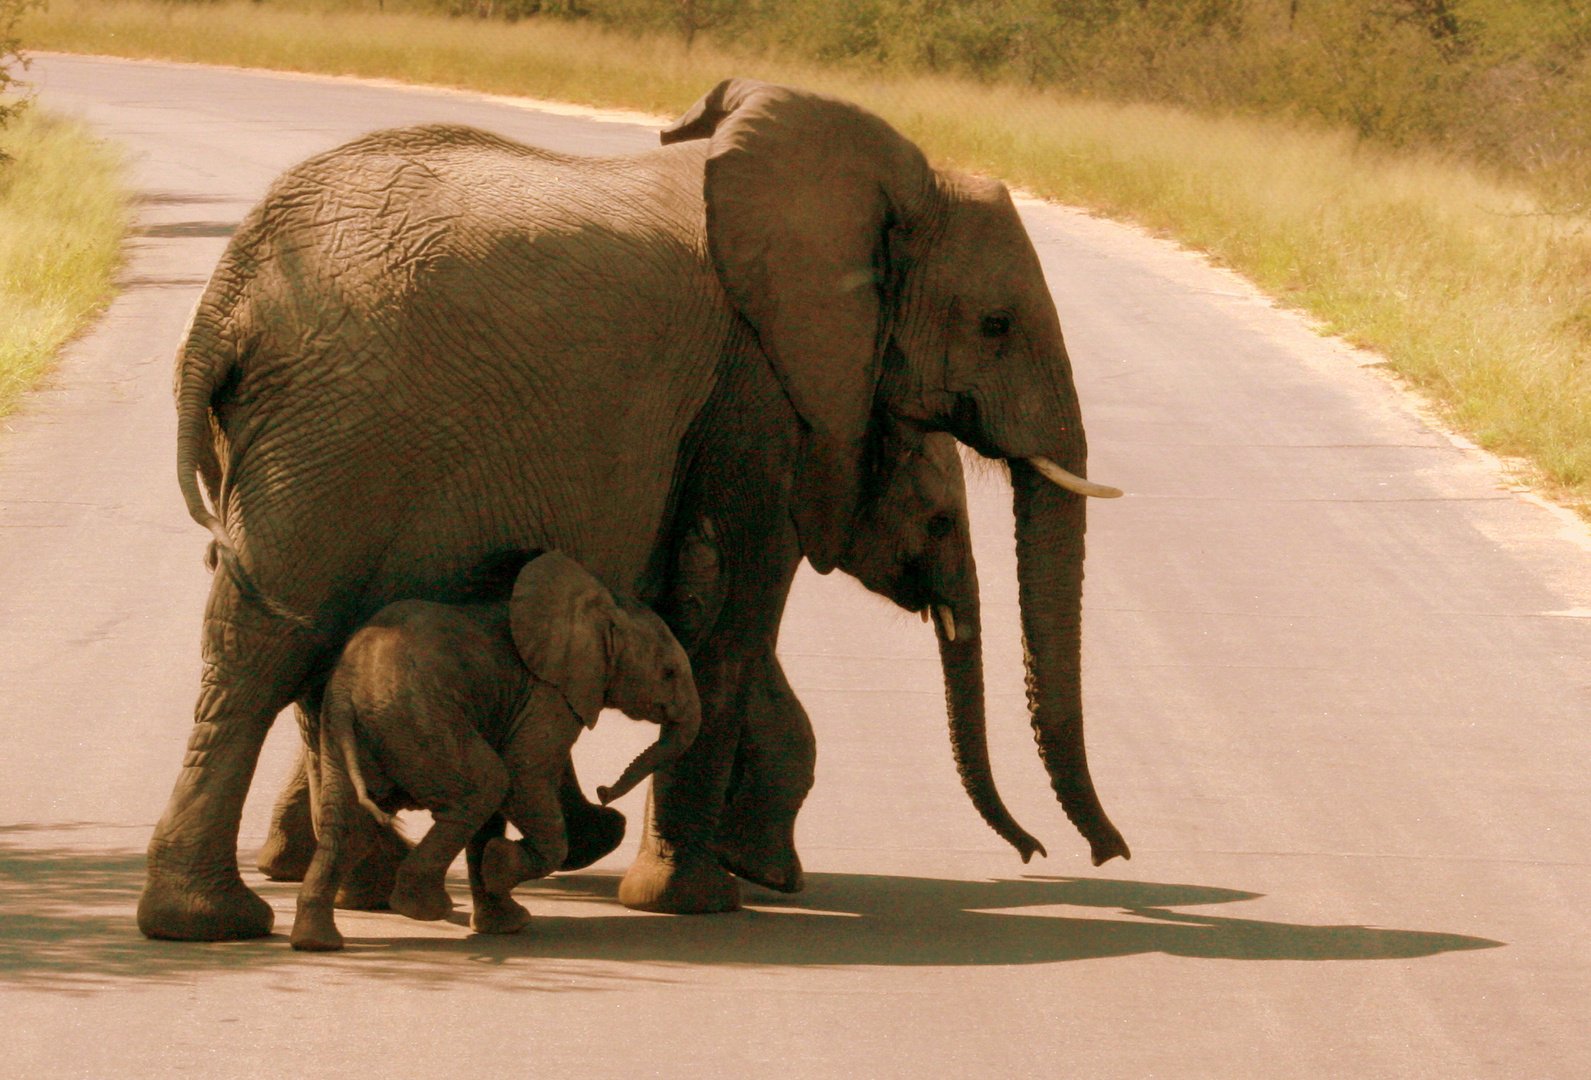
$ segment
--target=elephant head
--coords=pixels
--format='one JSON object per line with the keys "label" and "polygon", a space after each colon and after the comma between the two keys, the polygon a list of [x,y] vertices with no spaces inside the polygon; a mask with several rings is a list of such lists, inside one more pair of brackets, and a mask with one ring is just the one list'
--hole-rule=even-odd
{"label": "elephant head", "polygon": [[944,432],[923,434],[897,424],[887,424],[879,440],[878,468],[838,565],[869,588],[935,624],[945,684],[952,750],[965,791],[986,822],[1028,861],[1035,852],[1045,854],[1043,846],[1014,820],[998,794],[990,766],[986,737],[980,601],[962,466],[956,440]]}
{"label": "elephant head", "polygon": [[733,78],[716,86],[662,135],[663,142],[708,139],[704,184],[708,248],[729,301],[750,324],[804,426],[793,513],[805,553],[820,572],[836,566],[862,499],[869,434],[875,415],[951,434],[981,454],[1009,463],[1014,488],[1020,594],[1031,716],[1043,762],[1067,814],[1089,842],[1095,864],[1130,852],[1095,795],[1084,752],[1080,673],[1084,496],[1120,493],[1086,481],[1086,443],[1068,356],[1040,263],[1005,187],[996,181],[931,169],[919,149],[879,118],[848,102],[783,86]]}
{"label": "elephant head", "polygon": [[522,659],[534,677],[557,688],[573,711],[587,727],[593,726],[603,707],[616,708],[634,719],[654,721],[663,726],[658,740],[635,758],[612,787],[599,787],[598,794],[604,805],[625,794],[659,767],[678,759],[696,738],[702,714],[687,655],[662,620],[642,604],[614,596],[577,563],[558,552],[548,552],[527,563],[516,580],[509,608],[511,634]]}

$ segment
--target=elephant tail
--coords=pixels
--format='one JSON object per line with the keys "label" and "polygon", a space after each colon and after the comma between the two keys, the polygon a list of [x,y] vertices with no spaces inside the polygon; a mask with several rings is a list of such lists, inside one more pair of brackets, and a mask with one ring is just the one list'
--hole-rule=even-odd
{"label": "elephant tail", "polygon": [[334,691],[328,691],[322,714],[322,759],[329,763],[340,759],[350,779],[358,802],[382,827],[399,831],[398,824],[394,816],[384,810],[370,797],[359,761],[358,744],[351,713],[351,704]]}
{"label": "elephant tail", "polygon": [[201,328],[191,324],[178,364],[177,407],[178,416],[177,457],[178,482],[190,517],[213,535],[215,545],[214,554],[227,551],[236,559],[237,549],[219,516],[208,507],[199,486],[200,471],[218,472],[211,423],[211,405],[215,392],[229,378],[231,366],[207,361],[206,350],[196,347]]}
{"label": "elephant tail", "polygon": [[200,474],[206,476],[212,499],[217,499],[223,481],[214,443],[212,404],[218,390],[236,378],[238,364],[217,361],[222,351],[208,340],[217,336],[202,324],[203,301],[196,309],[177,363],[176,401],[178,416],[177,449],[178,484],[191,518],[213,536],[206,562],[213,571],[220,564],[245,598],[274,617],[306,629],[313,628],[314,621],[270,597],[259,587],[243,566],[238,548],[219,514],[207,505],[199,483]]}

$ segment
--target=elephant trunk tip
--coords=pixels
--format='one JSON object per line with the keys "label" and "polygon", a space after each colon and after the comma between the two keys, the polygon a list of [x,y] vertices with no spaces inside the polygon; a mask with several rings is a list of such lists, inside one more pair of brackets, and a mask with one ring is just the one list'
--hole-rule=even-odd
{"label": "elephant trunk tip", "polygon": [[1041,843],[1031,836],[1025,836],[1014,842],[1020,854],[1024,864],[1028,864],[1035,853],[1047,859],[1047,852]]}
{"label": "elephant trunk tip", "polygon": [[1126,842],[1115,829],[1111,827],[1107,835],[1090,838],[1092,864],[1097,867],[1118,856],[1126,860],[1131,860],[1131,852]]}
{"label": "elephant trunk tip", "polygon": [[629,771],[611,786],[598,786],[597,793],[600,805],[605,807],[629,792],[651,773],[651,768],[638,775]]}

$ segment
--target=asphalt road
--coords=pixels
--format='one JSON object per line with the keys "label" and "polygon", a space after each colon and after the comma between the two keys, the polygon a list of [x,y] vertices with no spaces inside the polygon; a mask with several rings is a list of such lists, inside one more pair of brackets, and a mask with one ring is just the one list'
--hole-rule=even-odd
{"label": "asphalt road", "polygon": [[[1024,724],[1008,497],[996,472],[974,478],[996,773],[1013,812],[1052,852],[1024,868],[961,797],[946,743],[932,633],[839,577],[799,579],[780,647],[819,733],[819,778],[798,831],[811,885],[789,899],[750,888],[741,914],[680,918],[629,913],[611,899],[634,840],[593,870],[522,890],[537,917],[532,933],[503,940],[390,915],[343,915],[346,953],[294,955],[283,938],[210,945],[145,942],[132,922],[144,847],[179,765],[196,688],[205,534],[185,517],[174,479],[170,360],[187,315],[231,229],[277,171],[374,126],[456,119],[561,150],[608,152],[653,145],[647,127],[554,115],[476,96],[202,68],[49,57],[33,68],[47,107],[80,115],[125,148],[142,201],[121,295],[95,330],[70,348],[55,380],[0,430],[0,1074],[22,1078],[479,1076],[682,1077],[1579,1077],[1591,1074],[1591,943],[1585,924],[1591,746],[1591,542],[1574,521],[1508,489],[1489,460],[1426,425],[1368,363],[1194,257],[1117,226],[1037,203],[1024,209],[1068,333],[1093,448],[1091,474],[1130,493],[1092,506],[1084,654],[1095,782],[1136,857],[1095,870],[1049,793]],[[583,776],[613,776],[648,734],[614,717],[581,741]],[[296,735],[281,723],[269,743],[242,829],[250,856]],[[264,885],[286,927],[295,887]]]}

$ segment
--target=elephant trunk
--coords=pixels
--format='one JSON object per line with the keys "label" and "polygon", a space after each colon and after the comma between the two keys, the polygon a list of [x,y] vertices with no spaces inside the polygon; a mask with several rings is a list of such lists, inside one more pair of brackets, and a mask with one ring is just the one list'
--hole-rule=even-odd
{"label": "elephant trunk", "polygon": [[987,746],[981,637],[976,620],[963,611],[948,618],[941,614],[935,621],[945,685],[951,747],[964,790],[986,823],[1021,854],[1024,864],[1036,853],[1046,855],[1044,847],[1015,821],[1001,799],[993,779]]}
{"label": "elephant trunk", "polygon": [[616,782],[610,787],[598,786],[597,793],[601,804],[605,806],[627,793],[658,768],[672,763],[680,758],[695,740],[700,726],[700,710],[698,706],[686,709],[680,717],[665,721],[658,739],[643,751],[629,764]]}
{"label": "elephant trunk", "polygon": [[1090,845],[1094,866],[1117,856],[1130,858],[1130,849],[1101,807],[1089,773],[1084,742],[1080,670],[1081,614],[1085,521],[1084,496],[1059,488],[1025,460],[1010,461],[1016,526],[1019,591],[1030,716],[1041,757],[1064,811]]}

